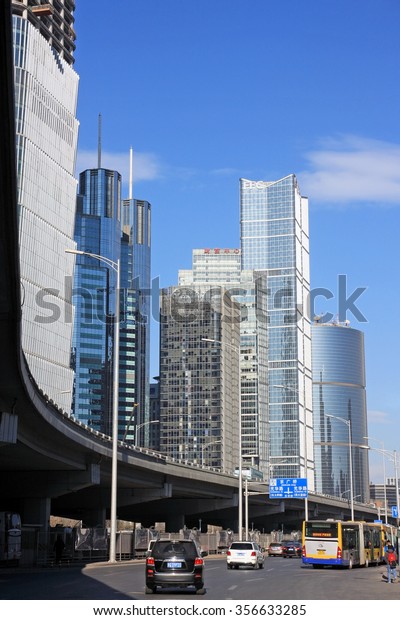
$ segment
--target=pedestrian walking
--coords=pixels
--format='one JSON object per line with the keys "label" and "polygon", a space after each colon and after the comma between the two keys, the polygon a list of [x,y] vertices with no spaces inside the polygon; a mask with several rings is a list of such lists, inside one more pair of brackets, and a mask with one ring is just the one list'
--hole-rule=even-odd
{"label": "pedestrian walking", "polygon": [[60,566],[61,560],[65,545],[60,534],[58,534],[55,542],[54,545],[53,549],[55,553],[55,559],[56,565]]}
{"label": "pedestrian walking", "polygon": [[392,544],[388,543],[385,547],[385,555],[384,557],[387,568],[387,583],[395,583],[397,580],[397,563],[398,559],[397,554]]}

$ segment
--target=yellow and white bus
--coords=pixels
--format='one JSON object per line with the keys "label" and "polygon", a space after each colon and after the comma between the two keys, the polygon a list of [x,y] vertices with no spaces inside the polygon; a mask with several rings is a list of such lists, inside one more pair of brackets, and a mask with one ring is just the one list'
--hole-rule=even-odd
{"label": "yellow and white bus", "polygon": [[326,566],[347,567],[376,565],[383,562],[385,540],[389,540],[394,544],[396,544],[394,527],[380,523],[356,522],[328,519],[326,520],[310,520],[303,522],[302,545],[302,560],[304,564],[309,564],[316,568]]}

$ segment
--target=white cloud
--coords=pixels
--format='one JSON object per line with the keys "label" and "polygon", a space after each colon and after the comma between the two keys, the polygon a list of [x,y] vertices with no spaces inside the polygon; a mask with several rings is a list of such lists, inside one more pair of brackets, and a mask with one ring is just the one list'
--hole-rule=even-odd
{"label": "white cloud", "polygon": [[[162,177],[162,167],[156,156],[150,153],[141,153],[133,152],[133,182],[158,179]],[[130,162],[129,152],[123,153],[112,153],[103,151],[101,155],[101,167],[117,171],[122,175],[122,179],[125,184],[129,181],[129,160]],[[84,170],[98,167],[98,155],[97,151],[78,151],[76,170],[77,177]]]}
{"label": "white cloud", "polygon": [[337,138],[324,140],[320,149],[313,150],[305,155],[310,165],[309,169],[298,174],[302,193],[309,196],[313,203],[339,203],[343,205],[350,202],[361,203],[380,204],[386,206],[400,203],[400,145],[382,141],[367,139],[350,135],[345,135]]}
{"label": "white cloud", "polygon": [[388,424],[392,422],[391,417],[387,412],[376,410],[369,410],[368,413],[368,423],[377,424]]}

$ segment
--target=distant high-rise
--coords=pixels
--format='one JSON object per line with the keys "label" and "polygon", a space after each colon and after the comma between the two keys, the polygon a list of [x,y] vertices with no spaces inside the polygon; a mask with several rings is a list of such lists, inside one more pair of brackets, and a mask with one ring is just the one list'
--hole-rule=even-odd
{"label": "distant high-rise", "polygon": [[[132,199],[121,201],[121,176],[115,171],[98,168],[81,172],[80,177],[75,232],[78,250],[106,258],[115,263],[120,259],[121,283],[120,297],[119,398],[119,438],[133,443],[141,438],[136,431],[140,420],[147,420],[149,415],[149,324],[147,291],[150,287],[150,206],[147,202]],[[75,313],[72,363],[75,373],[73,408],[74,416],[104,433],[111,434],[111,418],[113,391],[113,357],[115,326],[115,298],[116,272],[102,261],[89,256],[82,255],[77,257],[74,291]]]}
{"label": "distant high-rise", "polygon": [[[73,301],[75,305],[72,365],[75,372],[75,381],[73,397],[73,415],[83,422],[104,433],[111,435],[112,426],[113,370],[113,356],[116,274],[114,270],[98,259],[83,255],[76,258],[74,293]],[[116,263],[121,253],[120,197],[121,189],[121,177],[118,172],[104,169],[92,169],[80,173],[75,230],[75,238],[78,250],[105,257]]]}
{"label": "distant high-rise", "polygon": [[[126,362],[126,369],[125,382],[128,387],[134,378],[135,394],[131,393],[125,405],[128,409],[134,406],[131,430],[135,430],[135,437],[140,445],[149,445],[153,430],[148,423],[150,419],[150,311],[151,269],[151,206],[148,201],[129,198],[122,201],[123,256],[125,256],[121,263],[123,267],[123,287],[126,291],[125,296],[125,302],[130,304],[130,310],[125,318],[132,321],[132,329],[135,334],[135,348],[134,353],[135,359],[133,364],[131,349]],[[125,336],[121,333],[121,350],[129,350],[128,344],[123,345]],[[120,373],[124,371],[121,367]]]}
{"label": "distant high-rise", "polygon": [[[368,444],[364,347],[364,333],[345,324],[315,322],[312,327],[313,383],[313,413],[314,419],[316,491],[350,500],[350,473],[352,469],[353,479],[353,497],[364,502],[369,501],[369,484],[368,451],[362,447]],[[350,425],[351,449],[349,447],[349,427]],[[350,466],[350,451],[352,456],[352,468]]]}
{"label": "distant high-rise", "polygon": [[235,303],[225,297],[223,289],[214,289],[212,299],[208,296],[209,288],[199,287],[172,287],[162,290],[160,322],[160,451],[171,457],[189,461],[200,466],[208,466],[232,473],[238,464],[239,394],[239,308]]}
{"label": "distant high-rise", "polygon": [[308,219],[308,200],[301,194],[294,174],[276,181],[256,181],[240,179],[242,269],[258,271],[258,277],[263,276],[267,346],[258,349],[259,361],[266,370],[259,383],[259,389],[263,386],[268,390],[259,414],[261,436],[267,443],[269,472],[272,477],[307,477],[309,489],[313,489],[313,441],[312,418],[311,348],[310,320],[307,311],[310,289]]}
{"label": "distant high-rise", "polygon": [[268,474],[267,434],[264,416],[259,413],[266,410],[265,357],[262,353],[266,346],[266,314],[261,307],[265,301],[263,293],[265,284],[263,275],[251,270],[241,271],[241,251],[237,248],[207,248],[192,250],[192,270],[179,270],[179,285],[200,288],[212,299],[214,294],[219,295],[222,288],[226,297],[233,300],[240,305],[241,312],[239,329],[240,333],[241,433],[242,463],[244,467],[252,467]]}
{"label": "distant high-rise", "polygon": [[71,0],[51,0],[44,5],[32,0],[12,0],[15,79],[16,137],[17,157],[20,259],[22,295],[22,346],[31,371],[39,387],[64,409],[69,410],[72,392],[73,374],[69,362],[72,337],[72,309],[70,295],[70,287],[74,260],[64,252],[75,247],[73,239],[76,199],[76,180],[74,176],[78,131],[76,112],[79,77],[72,68],[75,34],[73,30],[75,2]]}

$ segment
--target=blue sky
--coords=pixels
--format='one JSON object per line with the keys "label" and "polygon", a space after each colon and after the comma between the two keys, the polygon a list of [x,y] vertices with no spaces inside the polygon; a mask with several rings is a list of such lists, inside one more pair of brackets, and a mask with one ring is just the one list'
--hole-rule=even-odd
{"label": "blue sky", "polygon": [[[317,299],[315,312],[338,313],[338,275],[346,274],[348,295],[358,288],[366,288],[355,302],[365,321],[347,313],[352,326],[365,333],[369,435],[383,443],[386,450],[400,449],[399,351],[400,333],[396,318],[400,300],[398,273],[400,246],[400,136],[399,39],[400,3],[396,0],[115,0],[78,0],[75,14],[77,41],[75,68],[80,76],[78,114],[80,130],[77,172],[97,165],[98,114],[102,114],[102,165],[122,172],[127,196],[130,146],[134,151],[134,196],[152,202],[152,273],[165,286],[176,284],[178,269],[190,268],[193,247],[239,247],[239,177],[273,181],[293,172],[297,176],[302,194],[310,198],[311,288],[327,288],[335,295],[332,300]],[[382,459],[371,452],[371,480],[382,481]],[[156,327],[152,336],[152,375],[158,372]],[[388,462],[386,475],[394,475]]]}

